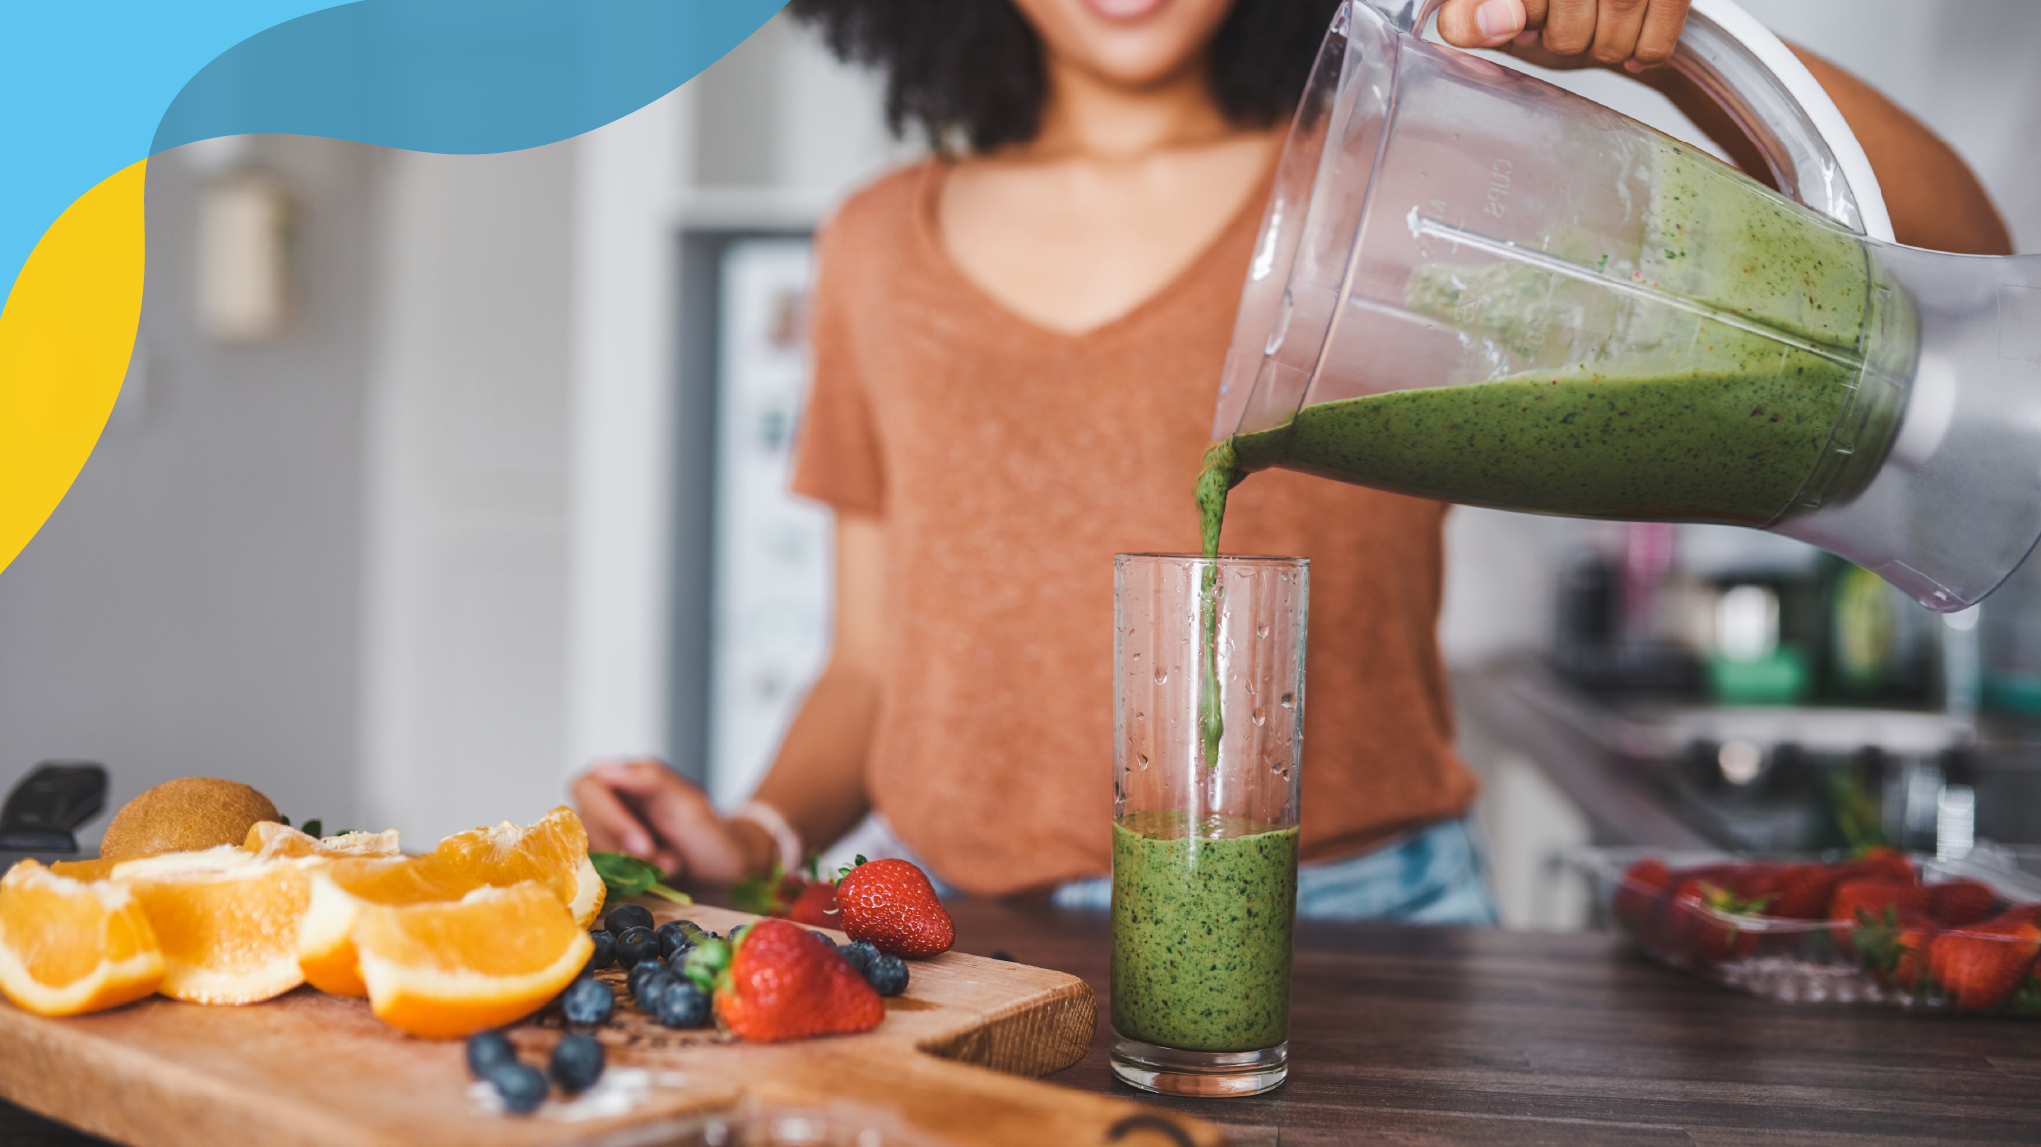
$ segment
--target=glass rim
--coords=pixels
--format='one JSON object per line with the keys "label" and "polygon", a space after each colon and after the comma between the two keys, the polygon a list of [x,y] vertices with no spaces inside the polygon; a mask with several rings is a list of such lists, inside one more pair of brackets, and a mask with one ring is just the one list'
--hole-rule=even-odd
{"label": "glass rim", "polygon": [[1119,564],[1134,560],[1173,561],[1224,566],[1277,566],[1308,567],[1310,563],[1309,557],[1266,555],[1234,555],[1222,554],[1215,558],[1208,558],[1200,553],[1135,552],[1115,554],[1115,563]]}

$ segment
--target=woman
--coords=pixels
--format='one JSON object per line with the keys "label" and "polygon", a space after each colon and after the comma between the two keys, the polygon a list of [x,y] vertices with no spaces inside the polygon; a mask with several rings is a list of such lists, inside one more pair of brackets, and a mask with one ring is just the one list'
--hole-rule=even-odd
{"label": "woman", "polygon": [[[940,881],[979,895],[1053,893],[1060,904],[1104,904],[1111,807],[1111,556],[1118,551],[1193,551],[1199,542],[1190,499],[1237,300],[1283,127],[1335,0],[793,0],[842,54],[887,68],[892,121],[920,121],[943,154],[883,178],[848,201],[822,232],[812,334],[817,369],[793,486],[838,513],[835,649],[750,807],[727,821],[657,761],[601,763],[574,786],[593,841],[711,881],[726,881],[830,844],[873,807]],[[1455,753],[1446,681],[1435,637],[1441,585],[1441,505],[1274,470],[1237,489],[1228,510],[1228,550],[1310,556],[1313,580],[1299,912],[1474,923],[1494,918],[1463,822],[1476,782]],[[1685,0],[1451,0],[1440,16],[1449,42],[1640,71],[1668,59],[1685,15]],[[1955,156],[1875,94],[1822,64],[1820,74],[1868,142],[1902,231],[1970,219],[1939,243],[2003,244],[2003,229]]]}

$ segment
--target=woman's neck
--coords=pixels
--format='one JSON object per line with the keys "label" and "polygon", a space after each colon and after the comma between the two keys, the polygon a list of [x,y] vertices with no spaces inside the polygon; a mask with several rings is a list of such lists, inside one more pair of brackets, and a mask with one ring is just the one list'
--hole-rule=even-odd
{"label": "woman's neck", "polygon": [[1106,161],[1136,159],[1163,149],[1214,142],[1236,133],[1211,98],[1207,60],[1201,57],[1171,76],[1137,89],[1113,83],[1068,61],[1053,58],[1047,63],[1048,87],[1038,134],[1025,148],[1037,158],[1076,157]]}

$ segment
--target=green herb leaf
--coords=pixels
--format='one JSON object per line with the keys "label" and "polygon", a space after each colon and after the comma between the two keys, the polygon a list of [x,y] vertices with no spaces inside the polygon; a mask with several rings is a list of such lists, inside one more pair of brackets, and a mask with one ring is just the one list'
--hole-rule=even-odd
{"label": "green herb leaf", "polygon": [[611,897],[631,897],[649,894],[685,905],[694,903],[689,895],[664,885],[665,873],[649,862],[625,854],[591,851],[588,855],[598,874],[602,878]]}
{"label": "green herb leaf", "polygon": [[313,837],[323,837],[323,818],[313,818],[303,821],[302,831]]}

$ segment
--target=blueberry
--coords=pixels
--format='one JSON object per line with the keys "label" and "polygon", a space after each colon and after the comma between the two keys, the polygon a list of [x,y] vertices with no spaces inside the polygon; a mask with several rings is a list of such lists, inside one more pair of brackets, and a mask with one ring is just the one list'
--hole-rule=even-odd
{"label": "blueberry", "polygon": [[646,960],[633,967],[627,975],[626,984],[633,998],[640,995],[647,980],[655,975],[672,974],[672,970],[656,960]]}
{"label": "blueberry", "polygon": [[568,1023],[579,1025],[599,1025],[608,1021],[614,1011],[614,991],[607,985],[591,978],[574,982],[562,996],[563,1015]]}
{"label": "blueberry", "polygon": [[515,1048],[502,1032],[494,1030],[486,1030],[471,1036],[466,1044],[466,1060],[471,1073],[479,1077],[487,1077],[491,1069],[497,1066],[516,1062]]}
{"label": "blueberry", "polygon": [[872,962],[882,955],[870,942],[860,940],[851,943],[839,949],[841,955],[862,975],[870,979]]}
{"label": "blueberry", "polygon": [[817,930],[811,930],[811,935],[815,937],[830,948],[832,950],[836,950],[837,946],[832,938],[825,933]]}
{"label": "blueberry", "polygon": [[628,929],[641,927],[649,930],[654,927],[654,920],[648,909],[634,904],[624,904],[612,908],[605,918],[606,929],[621,938]]}
{"label": "blueberry", "polygon": [[507,1110],[517,1114],[526,1114],[536,1109],[545,1098],[548,1090],[546,1079],[537,1069],[514,1061],[495,1065],[486,1077],[497,1089]]}
{"label": "blueberry", "polygon": [[905,961],[899,956],[881,953],[863,971],[865,979],[881,996],[894,996],[902,994],[908,985],[909,971]]}
{"label": "blueberry", "polygon": [[583,1034],[570,1034],[563,1037],[555,1047],[550,1060],[548,1072],[554,1082],[566,1093],[577,1094],[594,1085],[601,1076],[605,1067],[605,1052],[600,1042],[591,1036]]}
{"label": "blueberry", "polygon": [[710,997],[692,984],[676,981],[659,999],[655,1017],[664,1025],[673,1028],[700,1028],[708,1023],[710,1015]]}
{"label": "blueberry", "polygon": [[584,972],[608,967],[614,962],[616,951],[615,934],[603,929],[590,930],[589,935],[595,947]]}
{"label": "blueberry", "polygon": [[659,926],[656,933],[660,946],[661,957],[670,959],[677,952],[683,952],[693,946],[693,941],[687,934],[683,927],[683,923],[691,925],[693,922],[669,921]]}
{"label": "blueberry", "polygon": [[678,950],[666,961],[666,966],[677,975],[684,976],[686,962],[695,948],[691,947]]}
{"label": "blueberry", "polygon": [[739,925],[732,928],[729,933],[727,938],[732,942],[736,942],[749,927],[749,925]]}
{"label": "blueberry", "polygon": [[617,935],[616,946],[616,960],[621,967],[628,970],[645,961],[656,961],[659,957],[659,940],[649,928],[633,927]]}
{"label": "blueberry", "polygon": [[647,978],[635,998],[640,1011],[648,1015],[656,1015],[662,999],[674,989],[684,982],[669,972],[664,972]]}

